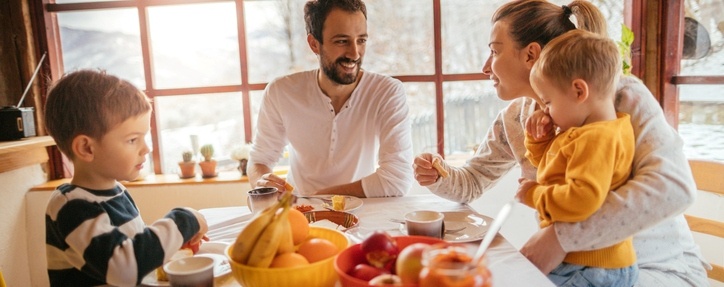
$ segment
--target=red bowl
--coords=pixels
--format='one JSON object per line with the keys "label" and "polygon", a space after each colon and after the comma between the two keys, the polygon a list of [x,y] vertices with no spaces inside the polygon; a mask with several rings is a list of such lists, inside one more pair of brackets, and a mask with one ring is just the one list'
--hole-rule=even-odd
{"label": "red bowl", "polygon": [[[343,250],[337,257],[334,262],[334,267],[339,277],[340,282],[342,287],[375,287],[368,284],[368,282],[354,277],[348,274],[357,264],[366,263],[366,260],[360,244],[354,244]],[[409,245],[416,243],[424,243],[428,244],[445,243],[445,241],[437,238],[421,236],[399,236],[394,238],[400,251]]]}

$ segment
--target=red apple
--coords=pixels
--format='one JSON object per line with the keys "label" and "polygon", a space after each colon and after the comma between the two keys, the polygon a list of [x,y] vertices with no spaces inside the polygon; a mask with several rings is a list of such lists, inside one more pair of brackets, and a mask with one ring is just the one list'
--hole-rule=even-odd
{"label": "red apple", "polygon": [[396,273],[400,278],[403,284],[412,284],[417,285],[419,280],[419,274],[423,267],[422,262],[422,255],[424,250],[431,245],[424,243],[414,243],[404,248],[399,254],[396,263]]}
{"label": "red apple", "polygon": [[369,264],[376,267],[381,268],[387,266],[391,266],[390,262],[394,262],[399,252],[395,239],[384,231],[375,231],[361,243],[361,248]]}
{"label": "red apple", "polygon": [[380,275],[384,274],[388,274],[387,270],[369,265],[368,264],[360,263],[355,266],[349,273],[349,275],[362,280],[368,281]]}

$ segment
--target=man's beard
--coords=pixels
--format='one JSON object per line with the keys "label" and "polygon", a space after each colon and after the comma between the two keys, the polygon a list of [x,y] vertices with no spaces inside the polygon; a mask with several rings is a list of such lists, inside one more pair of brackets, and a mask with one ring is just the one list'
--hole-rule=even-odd
{"label": "man's beard", "polygon": [[[348,85],[356,82],[360,69],[362,61],[361,59],[356,61],[343,57],[339,58],[335,61],[330,64],[324,61],[324,56],[320,54],[320,60],[322,63],[322,69],[326,76],[331,80],[336,83],[340,85]],[[356,63],[355,72],[351,74],[348,74],[341,71],[339,65],[342,63],[349,63],[352,62]]]}

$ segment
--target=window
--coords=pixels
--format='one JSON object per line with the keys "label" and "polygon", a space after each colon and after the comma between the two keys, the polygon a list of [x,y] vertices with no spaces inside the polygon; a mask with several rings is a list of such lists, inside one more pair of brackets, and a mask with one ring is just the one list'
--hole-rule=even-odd
{"label": "window", "polygon": [[[179,4],[171,0],[117,1],[58,0],[45,6],[45,12],[58,17],[46,17],[51,31],[59,31],[58,35],[49,35],[48,41],[62,48],[56,57],[62,60],[61,73],[83,68],[100,68],[130,81],[146,92],[154,100],[151,141],[154,151],[149,155],[154,173],[175,173],[183,150],[192,148],[191,137],[196,135],[201,143],[215,144],[220,169],[233,170],[237,164],[229,159],[230,150],[236,145],[251,141],[262,92],[267,82],[286,74],[316,68],[317,60],[307,45],[302,12],[305,0],[186,0]],[[369,41],[363,67],[368,70],[391,75],[403,81],[407,92],[413,126],[413,153],[428,152],[467,156],[484,137],[491,122],[506,103],[498,99],[493,88],[481,71],[489,52],[487,45],[492,13],[507,0],[486,1],[466,0],[401,0],[397,1],[367,0]],[[624,7],[621,0],[593,0],[609,19],[611,38],[619,39]],[[551,1],[562,6],[570,1]]]}
{"label": "window", "polygon": [[678,93],[679,101],[678,130],[685,142],[685,151],[690,158],[706,159],[724,161],[724,15],[720,12],[724,10],[724,0],[716,0],[698,1],[686,0],[684,4],[684,16],[683,48],[679,75],[674,78],[674,82],[679,86]]}

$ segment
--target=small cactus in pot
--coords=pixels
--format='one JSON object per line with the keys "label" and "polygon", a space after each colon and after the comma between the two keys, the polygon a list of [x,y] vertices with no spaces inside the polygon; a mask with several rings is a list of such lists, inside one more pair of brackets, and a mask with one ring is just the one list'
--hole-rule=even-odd
{"label": "small cactus in pot", "polygon": [[179,167],[181,171],[181,173],[180,177],[183,178],[190,178],[195,177],[195,161],[193,161],[193,152],[187,150],[182,153],[182,157],[183,161],[179,162]]}
{"label": "small cactus in pot", "polygon": [[204,159],[205,160],[198,162],[202,170],[202,176],[205,178],[215,177],[217,175],[216,170],[216,166],[217,162],[213,159],[214,151],[214,146],[210,144],[206,144],[200,147],[200,152]]}

